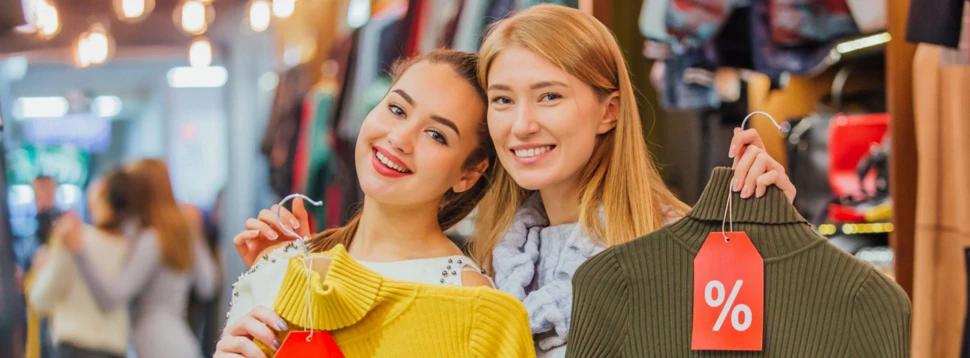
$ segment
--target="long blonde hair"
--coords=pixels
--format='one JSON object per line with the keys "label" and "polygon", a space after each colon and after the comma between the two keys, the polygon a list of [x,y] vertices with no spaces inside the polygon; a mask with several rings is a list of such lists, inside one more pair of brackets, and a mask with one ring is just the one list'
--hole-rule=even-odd
{"label": "long blonde hair", "polygon": [[[685,214],[689,207],[674,196],[664,184],[647,151],[630,74],[618,44],[611,31],[592,16],[568,7],[545,4],[532,7],[494,24],[487,34],[479,53],[479,78],[485,88],[491,64],[503,49],[518,46],[529,50],[591,86],[604,99],[615,91],[619,91],[619,104],[616,127],[600,137],[592,156],[581,175],[580,225],[592,238],[602,245],[610,246],[626,242],[663,227],[667,210]],[[521,206],[531,193],[517,184],[500,165],[496,172],[492,189],[483,199],[476,216],[475,233],[470,248],[473,258],[487,267],[491,267],[492,252],[512,223],[517,208]],[[605,217],[601,222],[598,211],[602,206]]]}
{"label": "long blonde hair", "polygon": [[129,195],[131,195],[132,213],[144,227],[153,229],[157,234],[162,261],[168,267],[177,271],[185,271],[191,269],[194,260],[192,246],[193,235],[198,234],[191,227],[183,211],[178,205],[174,196],[167,167],[163,161],[155,159],[142,159],[131,164],[127,171],[131,178],[131,185]]}

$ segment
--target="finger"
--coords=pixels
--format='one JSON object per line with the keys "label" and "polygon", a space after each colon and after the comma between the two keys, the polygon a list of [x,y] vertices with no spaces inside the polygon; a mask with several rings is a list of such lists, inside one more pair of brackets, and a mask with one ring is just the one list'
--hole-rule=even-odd
{"label": "finger", "polygon": [[[291,213],[278,205],[274,205],[271,209],[265,209],[259,212],[258,219],[271,227],[280,234],[287,233],[283,226],[290,231],[293,231],[292,223],[289,219],[296,220]],[[280,209],[280,217],[277,216],[277,209]],[[283,215],[284,210],[289,217]]]}
{"label": "finger", "polygon": [[[244,334],[262,342],[266,346],[277,348],[279,343],[273,330],[271,329],[265,324],[251,317],[248,318],[250,319],[240,320],[241,325],[240,329],[244,330]],[[235,334],[238,335],[244,335],[242,334]]]}
{"label": "finger", "polygon": [[241,355],[233,353],[216,352],[213,356],[213,358],[246,358]]}
{"label": "finger", "polygon": [[245,230],[237,234],[233,239],[233,243],[236,245],[237,249],[245,244],[250,241],[258,237],[261,231],[255,230]]}
{"label": "finger", "polygon": [[736,192],[741,192],[749,171],[756,158],[763,151],[759,148],[755,147],[749,147],[740,157],[735,158],[734,169],[734,177],[732,180],[732,189]]}
{"label": "finger", "polygon": [[744,185],[741,194],[741,198],[749,198],[754,194],[757,184],[757,178],[766,173],[768,169],[769,163],[772,159],[767,153],[762,151],[757,155],[755,160],[752,164],[744,181]]}
{"label": "finger", "polygon": [[781,171],[772,170],[759,177],[757,181],[758,189],[756,196],[760,197],[764,196],[769,186],[774,185],[782,191],[791,204],[796,196],[797,191],[790,178]]}
{"label": "finger", "polygon": [[729,149],[729,158],[734,158],[742,154],[744,147],[751,146],[758,147],[764,150],[764,144],[757,130],[753,129],[748,129],[743,131],[739,128],[734,128],[734,134]]}
{"label": "finger", "polygon": [[311,235],[309,221],[309,215],[302,200],[298,200],[293,203],[293,214],[299,222],[298,230],[298,234],[302,237],[307,237]]}
{"label": "finger", "polygon": [[217,345],[217,351],[232,354],[236,354],[248,358],[267,358],[265,354],[260,350],[256,343],[245,337],[235,336],[227,336],[220,340]]}
{"label": "finger", "polygon": [[281,332],[288,330],[288,326],[284,320],[272,310],[264,306],[256,306],[250,311],[249,315],[275,330]]}
{"label": "finger", "polygon": [[271,227],[266,223],[258,219],[251,218],[246,221],[245,225],[246,229],[253,230],[258,230],[262,235],[270,240],[276,240],[280,235]]}

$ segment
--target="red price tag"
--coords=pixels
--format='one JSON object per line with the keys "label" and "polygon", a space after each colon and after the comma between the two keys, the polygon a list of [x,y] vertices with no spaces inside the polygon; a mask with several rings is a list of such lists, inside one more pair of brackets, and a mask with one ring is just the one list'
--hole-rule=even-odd
{"label": "red price tag", "polygon": [[764,260],[744,232],[714,232],[709,235],[694,260],[693,320],[692,341],[692,350],[749,351],[759,351],[763,349],[764,281]]}
{"label": "red price tag", "polygon": [[314,331],[311,338],[309,331],[294,331],[289,332],[274,357],[277,358],[301,358],[305,357],[334,358],[344,358],[344,356],[330,333],[325,331]]}

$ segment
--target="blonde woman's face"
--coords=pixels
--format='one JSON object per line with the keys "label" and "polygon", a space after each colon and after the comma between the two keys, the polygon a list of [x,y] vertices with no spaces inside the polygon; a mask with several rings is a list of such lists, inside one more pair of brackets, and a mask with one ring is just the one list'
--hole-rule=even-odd
{"label": "blonde woman's face", "polygon": [[615,123],[609,100],[600,98],[592,87],[527,49],[520,47],[511,47],[501,51],[491,64],[487,80],[487,91],[489,102],[487,117],[491,137],[495,144],[499,159],[504,167],[521,187],[531,190],[560,189],[569,192],[578,187],[580,174],[589,161],[596,145],[598,135],[608,132]]}

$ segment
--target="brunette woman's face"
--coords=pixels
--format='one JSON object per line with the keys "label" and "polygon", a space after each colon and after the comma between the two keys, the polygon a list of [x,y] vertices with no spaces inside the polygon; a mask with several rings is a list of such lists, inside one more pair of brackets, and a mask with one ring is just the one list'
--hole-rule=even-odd
{"label": "brunette woman's face", "polygon": [[597,143],[597,136],[615,128],[616,109],[618,105],[615,95],[604,97],[597,94],[593,87],[524,47],[511,47],[502,50],[491,63],[487,80],[487,90],[489,101],[487,119],[491,137],[502,165],[522,188],[533,190],[541,190],[560,187],[573,188],[579,184],[579,177],[590,159]]}
{"label": "brunette woman's face", "polygon": [[477,130],[484,118],[485,105],[471,84],[455,72],[450,64],[422,61],[412,65],[400,77],[382,101],[368,115],[363,122],[356,145],[356,167],[362,191],[371,198],[383,203],[397,205],[411,205],[438,202],[450,188],[458,192],[470,189],[478,179],[484,167],[480,162],[477,167],[469,168],[465,164],[470,153],[479,146]]}

